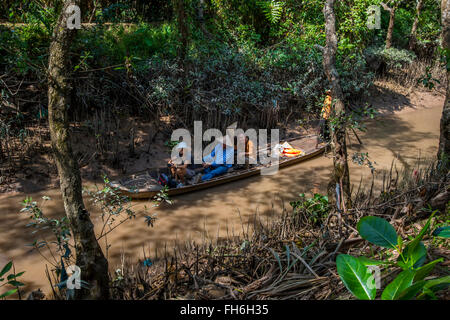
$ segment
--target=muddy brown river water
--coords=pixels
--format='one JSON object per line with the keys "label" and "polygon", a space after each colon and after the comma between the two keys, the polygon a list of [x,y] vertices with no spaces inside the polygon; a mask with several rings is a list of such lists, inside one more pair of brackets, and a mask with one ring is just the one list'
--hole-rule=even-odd
{"label": "muddy brown river water", "polygon": [[[108,253],[111,271],[120,264],[120,259],[122,252],[131,262],[143,257],[143,247],[152,258],[155,248],[162,248],[166,243],[169,248],[176,241],[197,240],[207,237],[212,239],[232,233],[239,234],[242,230],[242,225],[252,220],[256,214],[264,220],[279,214],[283,205],[289,207],[289,201],[295,200],[299,193],[324,192],[329,178],[332,162],[329,157],[322,156],[297,165],[283,169],[273,176],[258,176],[220,186],[204,191],[174,197],[174,205],[165,205],[149,211],[156,213],[158,218],[153,228],[149,228],[145,223],[141,211],[144,205],[151,206],[148,201],[135,202],[135,208],[139,213],[137,218],[124,224],[110,234],[108,241],[111,246]],[[425,93],[412,98],[400,100],[381,117],[366,122],[367,132],[358,134],[364,143],[359,149],[356,139],[351,135],[350,156],[354,151],[368,152],[378,171],[389,168],[394,158],[398,166],[407,163],[413,164],[419,156],[422,159],[434,157],[437,151],[439,135],[439,123],[444,97]],[[0,194],[0,267],[9,260],[14,259],[16,271],[26,271],[21,280],[27,284],[26,291],[42,288],[44,292],[49,292],[49,285],[45,276],[46,261],[36,252],[31,252],[26,245],[35,240],[30,230],[24,226],[29,222],[27,215],[17,213],[22,208],[21,201],[28,195],[39,201],[44,195],[52,197],[51,201],[46,202],[44,209],[45,214],[52,217],[63,216],[63,208],[59,189],[52,189],[32,194]],[[352,183],[358,184],[361,178],[369,180],[371,176],[369,168],[350,163]],[[86,201],[87,206],[92,215],[94,222],[98,221],[98,210]]]}

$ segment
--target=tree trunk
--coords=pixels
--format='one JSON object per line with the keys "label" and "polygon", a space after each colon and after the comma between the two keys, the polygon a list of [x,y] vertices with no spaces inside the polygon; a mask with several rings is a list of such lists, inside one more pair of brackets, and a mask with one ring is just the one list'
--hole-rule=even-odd
{"label": "tree trunk", "polygon": [[53,34],[49,52],[48,83],[48,98],[49,124],[52,147],[60,180],[60,186],[66,214],[70,223],[76,251],[76,264],[81,270],[81,279],[89,283],[92,289],[75,290],[77,299],[109,299],[108,263],[96,239],[93,226],[88,213],[85,208],[82,197],[81,180],[79,169],[72,151],[69,129],[69,123],[67,111],[70,105],[70,85],[69,81],[70,65],[69,52],[71,43],[76,33],[76,29],[67,29],[67,19],[71,14],[65,13],[68,6],[74,4],[79,6],[79,0],[65,0],[63,7]]}
{"label": "tree trunk", "polygon": [[204,13],[205,9],[205,0],[199,0],[197,11],[197,19],[201,30],[207,39],[211,40],[213,37],[209,31],[207,29],[205,23]]}
{"label": "tree trunk", "polygon": [[389,24],[387,32],[386,41],[386,46],[385,44],[386,49],[387,49],[391,48],[392,44],[392,39],[394,27],[395,19],[395,8],[390,8],[389,13],[390,11],[390,17]]}
{"label": "tree trunk", "polygon": [[186,13],[184,0],[175,0],[175,3],[177,15],[177,22],[180,35],[181,46],[179,50],[179,55],[180,59],[184,65],[184,63],[187,52],[189,36],[189,29],[188,29]]}
{"label": "tree trunk", "polygon": [[187,54],[188,50],[189,36],[189,31],[187,18],[186,13],[186,4],[185,0],[175,0],[175,7],[177,18],[177,22],[181,45],[178,50],[178,55],[182,69],[180,82],[180,86],[178,90],[178,105],[181,107],[187,105],[189,98],[190,93],[187,89],[187,77],[189,69],[189,65],[186,59]]}
{"label": "tree trunk", "polygon": [[197,17],[199,21],[203,22],[204,20],[204,0],[199,0],[197,12]]}
{"label": "tree trunk", "polygon": [[[335,25],[336,20],[335,16],[334,7],[335,0],[327,0],[324,7],[326,41],[326,45],[323,52],[323,64],[326,75],[332,87],[333,108],[332,113],[333,116],[339,118],[345,115],[345,108],[343,94],[338,73],[335,65],[337,46],[337,39]],[[331,142],[333,153],[334,171],[332,184],[339,185],[340,193],[340,205],[341,209],[348,209],[351,205],[350,184],[346,142],[345,127],[341,125],[337,125],[331,132],[332,137]]]}
{"label": "tree trunk", "polygon": [[450,154],[450,74],[449,70],[450,52],[450,0],[441,0],[441,5],[442,41],[442,47],[446,55],[447,66],[447,81],[446,96],[444,104],[443,111],[440,123],[440,136],[438,156],[439,158],[443,153],[449,156]]}
{"label": "tree trunk", "polygon": [[384,9],[390,13],[390,17],[389,24],[387,32],[385,48],[387,49],[391,48],[392,44],[392,38],[394,29],[395,19],[395,15],[396,7],[391,7],[393,8],[388,7],[385,3],[382,2],[380,3]]}
{"label": "tree trunk", "polygon": [[418,24],[421,11],[423,3],[423,0],[417,0],[416,10],[416,14],[411,31],[409,45],[409,50],[413,50],[415,47],[417,39],[416,40],[417,30]]}

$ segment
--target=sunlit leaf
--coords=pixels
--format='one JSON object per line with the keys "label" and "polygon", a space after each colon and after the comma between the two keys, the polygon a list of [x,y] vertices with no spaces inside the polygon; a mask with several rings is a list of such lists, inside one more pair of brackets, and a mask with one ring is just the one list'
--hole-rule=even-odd
{"label": "sunlit leaf", "polygon": [[391,283],[387,285],[382,294],[381,297],[382,300],[393,300],[397,299],[404,290],[411,286],[415,275],[415,272],[411,270],[405,270],[400,273]]}
{"label": "sunlit leaf", "polygon": [[360,261],[356,258],[349,255],[344,254],[340,254],[336,260],[337,270],[340,277],[346,287],[353,295],[359,299],[366,300],[374,300],[376,293],[376,288],[374,284],[372,275],[366,266]]}

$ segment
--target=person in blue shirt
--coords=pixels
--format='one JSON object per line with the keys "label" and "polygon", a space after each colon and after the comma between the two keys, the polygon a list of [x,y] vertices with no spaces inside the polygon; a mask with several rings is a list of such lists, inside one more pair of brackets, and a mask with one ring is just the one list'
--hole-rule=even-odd
{"label": "person in blue shirt", "polygon": [[234,149],[231,145],[227,144],[227,140],[225,139],[220,143],[218,144],[210,154],[204,157],[203,161],[204,173],[201,178],[202,182],[210,180],[215,177],[223,174],[227,172],[232,166],[234,155]]}

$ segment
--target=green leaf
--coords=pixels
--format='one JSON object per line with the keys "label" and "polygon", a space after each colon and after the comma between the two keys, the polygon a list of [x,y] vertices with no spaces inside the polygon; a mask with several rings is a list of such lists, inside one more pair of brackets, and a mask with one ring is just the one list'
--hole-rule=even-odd
{"label": "green leaf", "polygon": [[442,262],[445,260],[442,258],[438,259],[437,259],[421,267],[416,270],[416,274],[414,278],[414,282],[416,282],[420,280],[422,280],[433,270],[435,265],[438,263]]}
{"label": "green leaf", "polygon": [[4,298],[13,294],[16,292],[17,292],[17,288],[15,289],[10,290],[5,293],[1,295],[0,294],[0,299]]}
{"label": "green leaf", "polygon": [[373,279],[372,275],[364,264],[356,258],[352,256],[344,254],[339,254],[336,260],[337,270],[341,279],[346,287],[353,295],[359,299],[366,300],[374,300],[376,293],[376,288]]}
{"label": "green leaf", "polygon": [[450,238],[450,226],[444,226],[446,227],[441,227],[436,229],[433,233],[433,236],[437,236],[446,238]]}
{"label": "green leaf", "polygon": [[18,281],[12,280],[8,282],[10,285],[17,287],[24,286],[24,284]]}
{"label": "green leaf", "polygon": [[386,262],[381,260],[376,260],[372,259],[362,256],[361,257],[357,257],[358,260],[366,266],[375,265],[379,265],[386,264]]}
{"label": "green leaf", "polygon": [[411,251],[411,247],[406,247],[402,255],[408,259],[407,267],[412,268],[418,268],[422,266],[426,259],[426,256],[427,250],[422,242],[418,242],[420,243],[415,247],[413,251]]}
{"label": "green leaf", "polygon": [[423,292],[418,297],[418,299],[421,299],[425,297],[426,296],[430,297],[433,300],[437,300],[437,298],[433,291],[427,288],[423,288]]}
{"label": "green leaf", "polygon": [[403,248],[403,240],[401,236],[398,236],[397,239],[398,247],[400,252],[402,252]]}
{"label": "green leaf", "polygon": [[431,223],[431,219],[432,219],[435,213],[434,211],[430,216],[425,225],[417,236],[405,247],[405,251],[413,252],[419,244],[422,239],[426,233]]}
{"label": "green leaf", "polygon": [[12,280],[16,278],[16,275],[14,274],[9,274],[7,277],[8,282],[10,280]]}
{"label": "green leaf", "polygon": [[363,238],[372,243],[386,248],[396,248],[397,242],[397,235],[395,229],[385,220],[381,218],[373,216],[368,216],[363,218],[358,222],[357,227],[359,233]]}
{"label": "green leaf", "polygon": [[0,272],[0,277],[4,275],[11,269],[12,265],[12,261],[10,261],[10,262],[6,264]]}
{"label": "green leaf", "polygon": [[400,273],[391,283],[387,285],[382,294],[381,297],[382,300],[393,300],[397,299],[404,290],[411,286],[414,278],[415,272],[411,270],[405,270]]}
{"label": "green leaf", "polygon": [[420,281],[415,283],[411,286],[407,288],[398,295],[397,300],[410,300],[414,298],[423,288],[427,281],[423,280]]}
{"label": "green leaf", "polygon": [[426,281],[426,283],[423,288],[423,292],[418,296],[418,300],[423,298],[427,295],[434,299],[436,299],[436,298],[433,293],[446,288],[450,285],[450,276],[446,276],[444,277],[443,277]]}
{"label": "green leaf", "polygon": [[450,285],[450,276],[446,276],[444,277],[438,278],[436,279],[428,280],[424,287],[425,288],[429,289],[435,292],[444,288]]}

